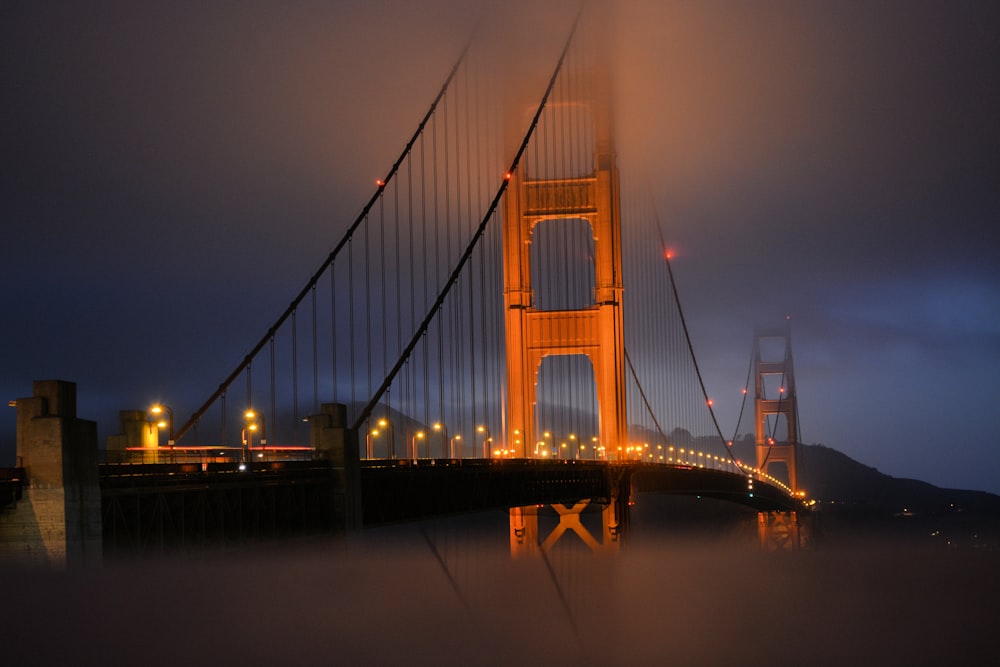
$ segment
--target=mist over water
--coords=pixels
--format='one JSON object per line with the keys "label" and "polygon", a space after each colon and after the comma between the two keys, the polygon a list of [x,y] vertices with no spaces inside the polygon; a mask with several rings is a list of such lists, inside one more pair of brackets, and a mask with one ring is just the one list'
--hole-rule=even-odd
{"label": "mist over water", "polygon": [[795,553],[761,552],[754,543],[752,519],[653,529],[640,513],[634,520],[631,539],[621,551],[595,555],[570,533],[545,558],[510,558],[506,513],[488,514],[371,530],[347,540],[288,543],[155,559],[111,562],[102,567],[61,573],[2,568],[0,582],[7,603],[2,614],[6,664],[181,664],[506,665],[731,665],[735,664],[896,665],[991,664],[1000,575],[997,554],[974,550],[949,550],[911,541],[827,540]]}

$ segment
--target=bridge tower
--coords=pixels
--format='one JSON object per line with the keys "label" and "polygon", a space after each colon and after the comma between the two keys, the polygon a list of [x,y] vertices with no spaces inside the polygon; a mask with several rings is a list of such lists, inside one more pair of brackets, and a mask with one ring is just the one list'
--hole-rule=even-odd
{"label": "bridge tower", "polygon": [[[796,392],[792,359],[790,325],[787,320],[784,327],[768,328],[756,327],[754,342],[755,408],[755,429],[757,468],[766,474],[771,464],[782,463],[786,466],[789,485],[793,492],[799,491],[797,464],[798,437]],[[800,542],[798,518],[796,512],[759,512],[758,517],[758,531],[761,544],[764,548],[790,549],[797,548]],[[772,416],[785,418],[786,439],[780,441],[774,437],[778,433],[768,433],[768,419]],[[779,360],[765,355],[762,343],[770,343],[769,352],[783,345],[783,355]],[[775,383],[767,381],[772,378],[778,379],[777,397],[769,397],[764,388]]]}
{"label": "bridge tower", "polygon": [[[584,73],[585,85],[580,87],[579,99],[557,103],[588,109],[593,129],[593,158],[590,173],[535,179],[525,165],[512,175],[503,212],[504,295],[507,356],[507,439],[516,456],[526,457],[537,437],[535,431],[536,390],[541,360],[550,355],[587,355],[593,368],[599,414],[599,438],[611,453],[627,438],[622,300],[619,182],[614,146],[610,75],[608,68],[594,66]],[[594,297],[592,305],[575,310],[537,310],[531,275],[531,247],[536,226],[555,219],[579,219],[589,223],[594,242]]]}
{"label": "bridge tower", "polygon": [[[790,327],[786,322],[785,328],[757,328],[755,332],[754,351],[755,395],[755,424],[757,467],[764,472],[774,463],[784,463],[787,468],[789,485],[793,491],[798,490],[797,467],[797,408],[791,346]],[[768,421],[769,416],[784,417],[788,438],[779,442],[768,431]],[[784,350],[782,360],[766,359],[762,351],[762,342],[769,340],[783,342]],[[768,377],[781,379],[776,398],[765,396],[766,381]]]}

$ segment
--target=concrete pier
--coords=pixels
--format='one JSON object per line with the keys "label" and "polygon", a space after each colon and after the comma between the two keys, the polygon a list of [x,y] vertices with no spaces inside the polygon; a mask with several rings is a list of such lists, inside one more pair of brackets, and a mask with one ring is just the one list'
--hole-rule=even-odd
{"label": "concrete pier", "polygon": [[350,531],[360,529],[362,525],[362,514],[360,484],[360,465],[357,432],[347,428],[346,406],[338,403],[321,404],[321,413],[309,417],[311,428],[310,438],[312,446],[315,447],[317,457],[331,462],[334,470],[336,496],[338,505],[335,510],[337,517],[343,516],[343,528]]}
{"label": "concrete pier", "polygon": [[17,464],[24,468],[27,482],[21,497],[13,507],[4,510],[0,516],[0,556],[34,564],[45,564],[59,568],[100,562],[102,557],[101,494],[99,485],[97,431],[95,422],[76,418],[76,387],[74,383],[56,380],[33,382],[33,396],[16,400],[17,420]]}

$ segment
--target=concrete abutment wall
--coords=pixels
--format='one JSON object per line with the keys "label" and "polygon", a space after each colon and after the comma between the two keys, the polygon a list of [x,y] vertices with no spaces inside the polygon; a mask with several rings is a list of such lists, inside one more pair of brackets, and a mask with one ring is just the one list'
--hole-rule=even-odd
{"label": "concrete abutment wall", "polygon": [[63,567],[102,562],[101,494],[99,485],[97,431],[95,422],[76,418],[76,387],[74,383],[56,380],[34,381],[32,397],[17,399],[17,456],[19,465],[25,469],[27,485],[16,505],[0,513],[0,556],[27,563]]}

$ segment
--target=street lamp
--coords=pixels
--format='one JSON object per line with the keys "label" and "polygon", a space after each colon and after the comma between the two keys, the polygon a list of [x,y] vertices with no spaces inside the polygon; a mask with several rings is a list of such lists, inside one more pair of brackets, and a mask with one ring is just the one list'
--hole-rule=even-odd
{"label": "street lamp", "polygon": [[411,440],[411,450],[412,458],[415,463],[419,456],[419,449],[418,440],[423,440],[426,436],[425,432],[421,430],[415,433]]}
{"label": "street lamp", "polygon": [[[451,458],[461,460],[462,456],[461,446],[461,442],[462,438],[460,434],[457,434],[451,438],[449,442],[450,456]],[[458,446],[456,450],[456,442],[458,442]]]}
{"label": "street lamp", "polygon": [[[554,448],[554,440],[551,431],[543,431],[543,449],[544,451],[543,456],[547,456],[550,450],[550,449]],[[551,447],[545,444],[545,439],[553,439],[553,446]]]}
{"label": "street lamp", "polygon": [[447,450],[446,452],[449,443],[448,430],[446,426],[440,422],[436,422],[432,425],[432,429],[436,432],[441,433],[443,432],[442,445],[442,458],[448,458]]}
{"label": "street lamp", "polygon": [[370,430],[367,435],[366,440],[366,458],[370,460],[374,458],[374,444],[373,440],[381,433],[377,428]]}
{"label": "street lamp", "polygon": [[[160,404],[155,404],[150,407],[149,412],[155,416],[154,423],[159,428],[168,428],[168,446],[174,446],[173,413],[172,409],[168,406]],[[157,446],[159,446],[158,437],[157,439]],[[162,418],[165,414],[166,419]]]}
{"label": "street lamp", "polygon": [[247,455],[252,453],[252,440],[253,434],[259,431],[260,435],[259,443],[262,450],[259,456],[263,459],[266,449],[266,437],[265,420],[263,415],[258,413],[251,408],[244,413],[245,425],[242,438],[245,449],[243,453],[243,462],[246,462]]}
{"label": "street lamp", "polygon": [[485,435],[483,442],[483,458],[490,458],[489,447],[491,440],[490,431],[487,425],[480,425],[476,428],[477,432]]}
{"label": "street lamp", "polygon": [[389,419],[382,417],[377,422],[377,427],[386,433],[387,447],[387,457],[391,459],[395,459],[395,430]]}

